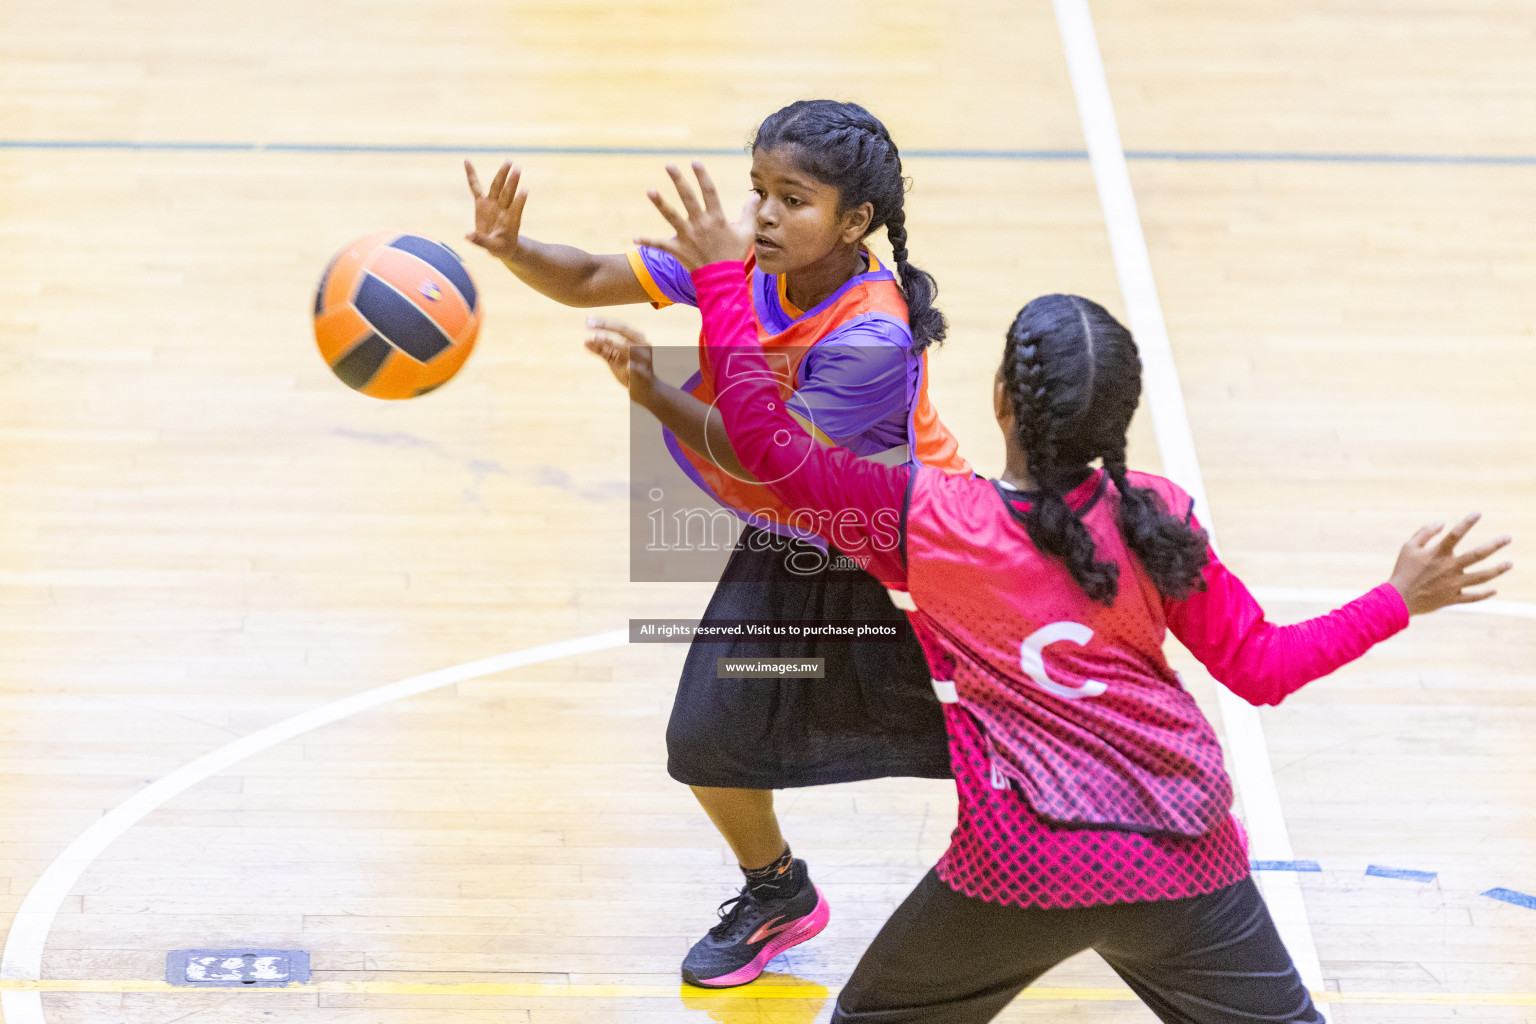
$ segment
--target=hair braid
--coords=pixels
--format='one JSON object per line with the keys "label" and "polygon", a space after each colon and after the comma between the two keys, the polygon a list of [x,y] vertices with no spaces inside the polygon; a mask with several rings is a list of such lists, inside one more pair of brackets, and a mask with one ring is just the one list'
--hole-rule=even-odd
{"label": "hair braid", "polygon": [[1075,582],[1093,599],[1109,606],[1117,595],[1119,567],[1115,562],[1097,560],[1094,542],[1082,520],[1065,501],[1065,494],[1085,475],[1086,463],[1071,464],[1062,457],[1059,441],[1071,412],[1048,375],[1040,340],[1016,321],[1004,365],[1015,415],[1016,430],[1039,493],[1026,514],[1024,524],[1029,537],[1039,550],[1062,561]]}
{"label": "hair braid", "polygon": [[904,208],[898,207],[886,220],[885,225],[898,275],[908,306],[909,320],[914,340],[914,351],[921,351],[932,343],[941,343],[947,334],[948,322],[943,312],[934,306],[938,287],[932,276],[909,262],[907,256],[907,234]]}
{"label": "hair braid", "polygon": [[1094,599],[1112,605],[1118,590],[1118,564],[1097,561],[1092,536],[1061,497],[1084,478],[1093,460],[1100,457],[1120,496],[1117,519],[1121,536],[1161,594],[1178,601],[1203,586],[1202,571],[1208,559],[1207,535],[1184,518],[1170,513],[1156,491],[1131,485],[1127,477],[1126,432],[1139,401],[1141,363],[1130,333],[1101,307],[1077,296],[1051,295],[1034,300],[1020,311],[1009,331],[1002,369],[1015,415],[1017,439],[1042,494],[1024,522],[1031,539],[1042,552],[1062,560],[1077,583]]}
{"label": "hair braid", "polygon": [[1119,530],[1127,546],[1139,559],[1159,592],[1174,600],[1183,600],[1193,592],[1207,589],[1202,572],[1208,560],[1208,536],[1205,530],[1196,528],[1183,517],[1171,514],[1160,496],[1154,490],[1133,486],[1128,482],[1124,435],[1117,444],[1103,454],[1103,464],[1120,495]]}
{"label": "hair braid", "polygon": [[904,210],[897,210],[885,223],[888,239],[892,248],[893,258],[898,268],[907,264],[907,235]]}

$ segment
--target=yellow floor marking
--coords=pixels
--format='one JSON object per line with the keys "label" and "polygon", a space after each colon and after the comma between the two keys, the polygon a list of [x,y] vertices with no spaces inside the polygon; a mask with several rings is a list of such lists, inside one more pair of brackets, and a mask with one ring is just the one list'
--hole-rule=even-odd
{"label": "yellow floor marking", "polygon": [[[336,981],[275,987],[250,986],[252,993],[480,996],[595,999],[646,998],[733,999],[825,999],[837,991],[818,985],[755,984],[731,989],[710,990],[678,985],[571,985],[495,983],[429,983],[374,981]],[[1331,1004],[1402,1005],[1536,1006],[1536,993],[1358,992],[1313,992],[1314,1000]],[[200,988],[147,980],[0,979],[0,991],[147,993],[190,993]],[[1020,999],[1052,1001],[1136,1001],[1137,997],[1127,988],[1031,988],[1021,993]],[[203,987],[225,992],[242,986]]]}

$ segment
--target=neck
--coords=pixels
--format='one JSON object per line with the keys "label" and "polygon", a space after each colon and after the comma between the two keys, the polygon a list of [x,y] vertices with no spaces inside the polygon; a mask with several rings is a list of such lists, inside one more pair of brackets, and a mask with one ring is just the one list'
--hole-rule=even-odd
{"label": "neck", "polygon": [[865,271],[865,258],[856,245],[845,247],[839,247],[813,263],[785,275],[786,294],[790,302],[800,310],[809,310],[829,297],[853,277]]}
{"label": "neck", "polygon": [[1011,439],[1007,445],[1005,467],[999,479],[1009,486],[1022,491],[1034,491],[1038,485],[1028,471],[1026,455]]}

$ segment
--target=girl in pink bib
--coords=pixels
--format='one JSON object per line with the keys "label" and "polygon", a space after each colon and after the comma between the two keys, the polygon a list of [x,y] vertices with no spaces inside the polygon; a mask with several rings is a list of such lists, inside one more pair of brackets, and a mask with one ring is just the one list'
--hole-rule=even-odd
{"label": "girl in pink bib", "polygon": [[1404,546],[1389,580],[1327,616],[1276,627],[1210,548],[1185,492],[1168,480],[1127,470],[1124,438],[1140,394],[1140,360],[1129,332],[1101,307],[1077,296],[1051,294],[1026,304],[1011,326],[992,392],[1008,466],[998,481],[951,475],[920,465],[885,466],[812,441],[766,376],[739,263],[748,240],[732,229],[702,168],[697,165],[703,203],[673,170],[687,218],[652,196],[679,234],[668,246],[692,270],[723,421],[740,462],[842,552],[869,555],[871,570],[909,611],[943,702],[960,805],[950,848],[879,934],[839,996],[834,1022],[990,1021],[1022,989],[1064,958],[1091,947],[1099,952],[1164,1022],[1321,1022],[1252,882],[1242,832],[1231,814],[1232,792],[1213,730],[1163,656],[1163,639],[1171,630],[1218,679],[1249,702],[1273,704],[1406,627],[1410,615],[1492,595],[1469,590],[1507,571],[1509,563],[1478,569],[1508,537],[1457,556],[1455,547],[1478,518],[1471,515],[1439,540],[1439,524],[1419,530]]}

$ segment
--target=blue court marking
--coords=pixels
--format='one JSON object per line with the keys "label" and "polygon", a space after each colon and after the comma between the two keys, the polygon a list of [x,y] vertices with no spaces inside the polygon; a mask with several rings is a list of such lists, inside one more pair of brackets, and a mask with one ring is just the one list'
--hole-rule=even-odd
{"label": "blue court marking", "polygon": [[0,139],[0,149],[73,150],[210,151],[321,153],[344,154],[499,154],[503,153],[584,156],[589,155],[622,156],[631,155],[674,156],[681,154],[708,156],[743,156],[744,148],[633,147],[464,145],[460,144],[273,143],[152,140],[32,140]]}
{"label": "blue court marking", "polygon": [[1494,888],[1479,894],[1486,897],[1529,909],[1536,909],[1536,896],[1504,888]]}
{"label": "blue court marking", "polygon": [[[252,142],[86,139],[0,139],[0,149],[25,150],[117,150],[142,151],[266,152],[333,154],[441,154],[448,155],[501,154],[565,156],[691,156],[728,157],[744,155],[744,148],[669,146],[563,146],[529,145]],[[1264,151],[1126,150],[1127,160],[1217,163],[1308,163],[1430,166],[1493,166],[1536,167],[1536,155]],[[1086,150],[1060,149],[1001,149],[939,148],[904,150],[908,158],[1019,162],[1086,161]]]}
{"label": "blue court marking", "polygon": [[1426,883],[1433,881],[1437,878],[1437,872],[1431,872],[1371,865],[1366,868],[1365,875]]}
{"label": "blue court marking", "polygon": [[1250,860],[1250,868],[1254,871],[1282,871],[1305,872],[1320,872],[1321,868],[1316,861],[1310,860]]}
{"label": "blue court marking", "polygon": [[56,150],[127,149],[213,151],[249,151],[262,148],[259,144],[231,142],[189,141],[156,141],[140,142],[128,140],[14,140],[0,139],[0,149],[37,149]]}

